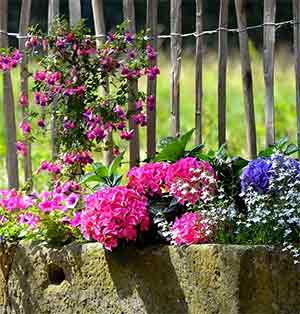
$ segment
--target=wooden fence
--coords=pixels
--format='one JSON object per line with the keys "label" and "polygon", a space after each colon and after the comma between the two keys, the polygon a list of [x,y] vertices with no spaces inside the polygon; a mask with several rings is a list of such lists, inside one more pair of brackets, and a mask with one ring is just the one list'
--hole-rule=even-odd
{"label": "wooden fence", "polygon": [[[227,32],[237,32],[239,37],[246,125],[247,145],[250,158],[255,158],[257,151],[255,118],[251,63],[248,45],[248,29],[262,28],[264,32],[263,62],[264,68],[265,94],[265,123],[266,145],[274,144],[275,139],[274,116],[274,59],[275,33],[276,29],[285,24],[292,24],[294,31],[294,45],[296,92],[295,100],[297,115],[296,119],[298,144],[300,144],[300,7],[299,0],[293,0],[293,18],[289,21],[276,23],[275,19],[276,11],[276,0],[264,0],[264,23],[256,26],[247,26],[246,0],[234,0],[238,25],[236,29],[228,29],[228,9],[230,0],[220,0],[219,17],[219,26],[216,30],[204,31],[203,26],[205,15],[203,11],[203,2],[209,0],[195,0],[196,8],[196,19],[195,32],[190,34],[182,34],[182,0],[170,0],[170,27],[171,33],[167,35],[157,35],[159,0],[147,0],[147,14],[146,27],[151,29],[151,39],[153,46],[157,48],[157,38],[163,38],[170,39],[171,81],[170,99],[171,135],[180,136],[180,81],[182,46],[182,37],[194,36],[196,41],[195,64],[195,112],[196,144],[202,143],[202,131],[203,83],[203,37],[207,34],[218,34],[218,131],[219,145],[226,143],[226,82],[228,47]],[[10,73],[4,73],[4,107],[7,148],[7,166],[9,187],[18,187],[18,162],[15,144],[16,140],[16,126],[11,78]],[[105,38],[105,20],[103,0],[90,0],[92,4],[95,27],[98,44]],[[151,158],[155,155],[156,147],[156,110],[147,112],[148,125],[147,130],[147,156]],[[24,43],[30,19],[30,12],[31,2],[37,0],[22,0],[19,33],[18,34],[20,49],[24,49]],[[7,0],[0,0],[0,41],[1,47],[6,47],[8,40],[7,25]],[[134,137],[130,144],[130,166],[135,165],[140,158],[140,149],[138,129],[131,119],[129,127],[135,130]],[[134,0],[123,0],[123,10],[124,20],[129,21],[128,26],[129,31],[135,32],[135,5]],[[73,25],[81,19],[81,6],[79,0],[69,0],[70,23]],[[26,73],[28,59],[24,59],[20,68],[21,94],[28,95],[28,81]],[[49,0],[48,24],[50,28],[54,17],[59,13],[59,0]],[[32,175],[30,148],[29,153],[24,162],[25,178],[29,179]],[[148,80],[148,95],[156,95],[157,82]],[[55,149],[56,133],[54,120],[52,127],[52,139],[53,155],[57,154]],[[129,109],[135,109],[135,104],[131,101],[132,97],[128,95]],[[134,94],[137,88],[136,83],[131,83],[130,92]],[[26,119],[27,112],[24,108],[22,117]],[[112,157],[107,155],[108,160]]]}

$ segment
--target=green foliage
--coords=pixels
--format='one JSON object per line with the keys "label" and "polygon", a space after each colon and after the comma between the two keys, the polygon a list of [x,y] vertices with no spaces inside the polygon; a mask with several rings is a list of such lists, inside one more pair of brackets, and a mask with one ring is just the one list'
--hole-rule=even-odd
{"label": "green foliage", "polygon": [[159,145],[161,149],[161,150],[157,155],[154,160],[155,161],[165,161],[174,162],[178,160],[179,159],[184,157],[186,152],[186,147],[188,143],[191,139],[194,132],[194,128],[183,135],[179,138],[175,138],[170,137],[164,138],[160,141]]}
{"label": "green foliage", "polygon": [[275,144],[261,151],[259,154],[260,157],[270,157],[273,153],[278,152],[288,156],[291,155],[292,155],[300,151],[300,147],[297,146],[297,145],[290,143],[289,142],[289,137],[284,137],[280,139],[275,143]]}
{"label": "green foliage", "polygon": [[[93,171],[91,171],[82,176],[79,183],[93,190],[97,190],[103,187],[111,187],[119,185],[121,183],[122,177],[118,172],[124,157],[124,151],[114,159],[108,167],[103,164],[99,162],[92,164]],[[93,185],[90,184],[93,183]]]}

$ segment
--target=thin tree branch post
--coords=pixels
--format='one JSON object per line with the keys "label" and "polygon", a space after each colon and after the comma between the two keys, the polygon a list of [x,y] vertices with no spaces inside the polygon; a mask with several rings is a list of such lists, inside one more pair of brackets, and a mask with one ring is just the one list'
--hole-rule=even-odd
{"label": "thin tree branch post", "polygon": [[[25,43],[26,39],[25,37],[28,31],[30,20],[31,4],[31,0],[23,0],[22,2],[20,18],[19,35],[20,33],[19,44],[19,48],[22,53],[25,49]],[[22,61],[20,65],[20,77],[21,91],[21,95],[26,97],[28,100],[28,57],[23,53]],[[27,154],[24,158],[24,171],[25,181],[29,182],[32,177],[32,168],[31,151],[31,147],[30,143],[26,140]],[[22,106],[22,119],[26,121],[28,118],[28,109],[26,106]]]}
{"label": "thin tree branch post", "polygon": [[172,135],[178,137],[180,136],[180,76],[181,68],[182,46],[182,35],[181,37],[182,29],[182,0],[171,0],[171,63],[171,127]]}
{"label": "thin tree branch post", "polygon": [[219,26],[219,33],[218,46],[218,128],[219,146],[220,146],[226,143],[226,89],[227,67],[228,43],[228,33],[226,29],[228,25],[228,0],[221,0],[220,3]]}
{"label": "thin tree branch post", "polygon": [[[196,145],[202,144],[202,116],[203,94],[203,36],[196,36],[196,44],[195,67],[195,85],[196,83],[195,89],[196,93],[195,98],[196,102],[195,111],[195,139]],[[196,35],[202,34],[203,30],[203,0],[196,0]]]}
{"label": "thin tree branch post", "polygon": [[[128,108],[131,115],[129,119],[129,129],[134,131],[133,136],[129,144],[129,162],[131,168],[139,164],[140,156],[139,130],[139,129],[134,120],[132,116],[132,113],[136,112],[136,100],[138,89],[138,83],[136,79],[132,81],[128,81]],[[134,0],[123,0],[123,8],[124,18],[128,23],[127,30],[132,33],[136,33],[135,20],[135,13]]]}
{"label": "thin tree branch post", "polygon": [[253,85],[251,63],[248,42],[248,34],[245,30],[247,26],[246,7],[245,7],[247,0],[235,0],[236,14],[237,16],[238,26],[240,30],[239,35],[240,52],[241,66],[243,85],[244,105],[245,106],[247,135],[248,150],[248,154],[251,159],[255,159],[257,152],[256,135],[255,112],[254,108]]}
{"label": "thin tree branch post", "polygon": [[276,4],[276,0],[264,0],[264,45],[263,58],[264,70],[265,92],[265,117],[266,139],[266,146],[269,146],[275,144],[275,126],[274,122],[275,118],[274,101],[274,63],[275,41],[275,26]]}
{"label": "thin tree branch post", "polygon": [[[105,43],[105,36],[106,32],[105,21],[104,13],[103,0],[92,0],[92,5],[94,20],[95,29],[97,40],[97,47],[100,48],[103,43],[104,41]],[[104,162],[107,166],[108,165],[112,162],[113,158],[113,136],[112,132],[110,132],[107,137],[105,144],[104,158]],[[107,79],[106,82],[100,89],[100,93],[104,96],[106,96],[109,92],[109,83]]]}
{"label": "thin tree branch post", "polygon": [[81,19],[81,1],[79,0],[69,0],[69,4],[70,20],[70,24],[71,26],[75,26]]}
{"label": "thin tree branch post", "polygon": [[[157,80],[150,80],[148,77],[147,88],[147,97],[154,97],[154,101],[153,108],[147,107],[147,158],[152,160],[155,156],[156,152],[156,108],[157,100],[156,102],[157,96]],[[157,49],[157,36],[158,14],[158,0],[147,0],[147,28],[150,30],[151,44],[156,51]],[[157,59],[152,61],[152,66],[155,66],[157,63]]]}
{"label": "thin tree branch post", "polygon": [[[58,153],[57,135],[56,114],[56,110],[57,104],[55,100],[53,100],[51,107],[52,111],[51,130],[51,140],[52,158],[54,161],[57,157]],[[55,18],[55,17],[59,15],[59,0],[49,0],[48,13],[48,32],[50,31]]]}
{"label": "thin tree branch post", "polygon": [[[6,142],[7,146],[6,151],[6,165],[8,177],[8,187],[18,189],[19,187],[18,156],[17,158],[16,143],[16,126],[15,113],[13,93],[13,88],[10,71],[3,73],[3,93],[4,115],[6,135]],[[8,38],[6,33],[7,29],[8,3],[8,0],[0,0],[0,27],[2,31],[0,34],[0,48],[8,48]]]}
{"label": "thin tree branch post", "polygon": [[[295,83],[296,91],[296,104],[297,126],[297,143],[300,148],[300,23],[300,4],[299,0],[293,0],[293,14],[295,23],[294,24],[294,47],[295,69],[295,79],[296,85]],[[300,152],[298,152],[298,156],[300,157]]]}

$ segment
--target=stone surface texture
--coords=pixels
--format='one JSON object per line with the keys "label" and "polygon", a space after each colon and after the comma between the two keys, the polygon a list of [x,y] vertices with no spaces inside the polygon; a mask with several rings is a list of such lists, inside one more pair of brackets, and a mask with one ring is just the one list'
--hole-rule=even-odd
{"label": "stone surface texture", "polygon": [[52,248],[44,244],[22,242],[18,244],[0,245],[0,314],[155,314],[279,314],[300,314],[300,266],[294,265],[290,258],[272,247],[260,246],[203,245],[180,248],[168,246],[159,246],[142,249],[133,248],[115,251],[111,253],[105,252],[97,243],[83,244],[72,244],[59,248]]}

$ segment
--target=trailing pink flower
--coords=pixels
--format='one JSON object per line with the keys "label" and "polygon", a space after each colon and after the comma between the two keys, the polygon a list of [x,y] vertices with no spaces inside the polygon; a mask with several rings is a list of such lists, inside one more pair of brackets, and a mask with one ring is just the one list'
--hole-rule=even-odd
{"label": "trailing pink flower", "polygon": [[131,131],[126,130],[122,130],[120,133],[120,137],[121,139],[130,140],[133,138],[134,130],[129,130]]}
{"label": "trailing pink flower", "polygon": [[24,210],[32,206],[33,204],[33,199],[29,196],[25,196],[22,194],[17,192],[16,190],[12,189],[13,190],[8,190],[0,191],[0,207],[9,212],[15,211],[18,210]]}
{"label": "trailing pink flower", "polygon": [[149,110],[149,111],[153,111],[155,107],[155,96],[153,95],[149,95],[147,98],[147,106]]}
{"label": "trailing pink flower", "polygon": [[86,239],[93,239],[103,244],[106,249],[111,250],[118,246],[118,240],[132,241],[136,240],[138,230],[145,231],[149,228],[149,218],[147,210],[147,202],[146,198],[140,195],[135,191],[123,186],[116,187],[103,189],[87,197],[85,201],[86,203],[85,207],[81,214],[81,231]]}
{"label": "trailing pink flower", "polygon": [[131,169],[128,173],[128,177],[129,179],[128,184],[128,188],[132,189],[142,195],[149,196],[161,196],[165,188],[165,179],[167,171],[170,165],[164,162],[157,162],[155,163],[150,163],[146,164],[141,167],[135,167]]}
{"label": "trailing pink flower", "polygon": [[19,124],[19,128],[21,128],[23,132],[24,135],[26,135],[30,133],[31,131],[31,124],[28,122],[24,120]]}
{"label": "trailing pink flower", "polygon": [[80,226],[81,222],[81,212],[77,212],[73,214],[75,215],[74,216],[72,220],[71,218],[70,224],[73,228],[77,228],[76,227]]}
{"label": "trailing pink flower", "polygon": [[20,141],[19,141],[17,142],[16,143],[16,148],[19,153],[23,156],[27,156],[28,152],[26,144]]}
{"label": "trailing pink flower", "polygon": [[191,157],[187,157],[182,159],[171,165],[168,169],[166,177],[166,185],[171,195],[172,195],[177,199],[179,203],[184,204],[188,203],[195,204],[200,200],[207,202],[210,198],[215,193],[217,184],[216,174],[212,167],[208,162],[204,161],[199,161],[195,158]]}
{"label": "trailing pink flower", "polygon": [[0,54],[0,71],[4,71],[5,72],[10,70],[14,68],[21,62],[22,58],[22,56],[19,50],[16,50],[11,53],[5,54]]}
{"label": "trailing pink flower", "polygon": [[20,214],[19,217],[18,216],[19,220],[18,222],[21,224],[24,224],[28,225],[29,229],[33,229],[37,228],[38,225],[41,219],[40,220],[40,216],[36,215],[31,212],[26,212],[28,213]]}
{"label": "trailing pink flower", "polygon": [[152,66],[154,67],[148,68],[145,70],[145,74],[147,74],[150,81],[151,80],[155,80],[158,74],[159,76],[160,72],[160,71],[158,67],[156,66]]}
{"label": "trailing pink flower", "polygon": [[176,245],[188,245],[204,243],[208,242],[208,237],[210,233],[210,228],[203,217],[200,212],[194,213],[187,213],[183,214],[180,218],[176,218],[175,222],[171,228],[171,234],[172,232],[173,239]]}
{"label": "trailing pink flower", "polygon": [[66,153],[63,158],[64,162],[65,163],[69,165],[77,164],[81,165],[85,165],[90,164],[93,162],[90,152],[86,151],[79,151],[81,152],[73,153]]}
{"label": "trailing pink flower", "polygon": [[60,174],[62,169],[62,165],[58,162],[53,163],[53,162],[46,161],[42,161],[39,168],[38,167],[37,173],[43,172],[45,171],[52,174],[56,175]]}
{"label": "trailing pink flower", "polygon": [[25,93],[22,93],[19,99],[19,102],[21,106],[25,108],[26,106],[27,108],[29,104],[28,97]]}

